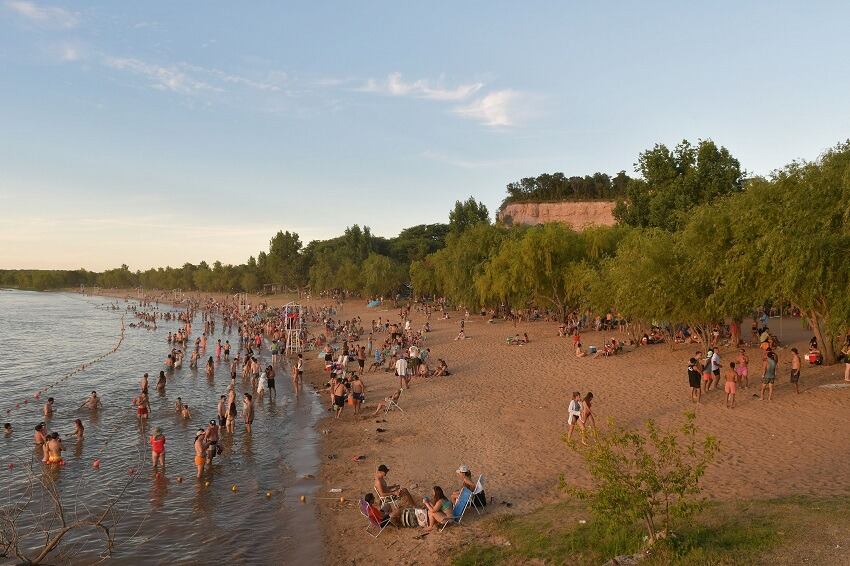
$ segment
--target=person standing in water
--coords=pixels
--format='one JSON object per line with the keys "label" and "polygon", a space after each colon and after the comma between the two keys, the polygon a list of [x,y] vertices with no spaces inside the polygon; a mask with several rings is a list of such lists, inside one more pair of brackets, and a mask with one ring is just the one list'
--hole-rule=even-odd
{"label": "person standing in water", "polygon": [[194,445],[195,454],[194,461],[197,471],[197,478],[201,479],[205,465],[205,456],[207,447],[205,441],[204,429],[197,429]]}
{"label": "person standing in water", "polygon": [[252,425],[254,418],[254,408],[251,394],[245,393],[243,403],[243,416],[246,428],[246,432],[250,434],[252,431]]}
{"label": "person standing in water", "polygon": [[150,437],[149,442],[151,446],[151,455],[153,467],[155,471],[160,465],[164,471],[165,467],[165,447],[166,437],[164,436],[160,427],[156,427],[152,436]]}
{"label": "person standing in water", "polygon": [[157,380],[156,385],[157,392],[161,394],[165,393],[166,385],[166,376],[164,371],[160,371],[160,373]]}

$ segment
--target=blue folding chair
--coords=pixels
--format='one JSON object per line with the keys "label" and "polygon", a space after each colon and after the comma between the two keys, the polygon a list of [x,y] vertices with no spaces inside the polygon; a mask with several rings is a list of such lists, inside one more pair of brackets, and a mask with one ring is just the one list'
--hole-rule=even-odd
{"label": "blue folding chair", "polygon": [[441,532],[449,523],[459,524],[468,506],[470,505],[472,497],[472,491],[465,487],[463,487],[459,495],[452,512],[452,516],[441,525],[440,530]]}

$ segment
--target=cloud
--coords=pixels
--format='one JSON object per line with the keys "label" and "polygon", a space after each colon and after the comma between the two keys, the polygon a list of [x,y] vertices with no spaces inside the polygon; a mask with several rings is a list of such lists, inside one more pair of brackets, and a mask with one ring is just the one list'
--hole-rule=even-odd
{"label": "cloud", "polygon": [[4,5],[19,16],[33,23],[49,27],[64,28],[75,28],[79,23],[80,19],[78,14],[63,9],[58,7],[41,5],[27,0],[5,0]]}
{"label": "cloud", "polygon": [[463,169],[476,169],[500,167],[508,165],[514,165],[528,162],[529,160],[525,158],[474,160],[453,157],[445,153],[431,150],[427,150],[421,153],[421,156],[429,160],[435,161]]}
{"label": "cloud", "polygon": [[59,50],[58,54],[61,61],[70,62],[76,61],[80,60],[82,56],[81,52],[79,48],[73,45],[68,44],[59,47]]}
{"label": "cloud", "polygon": [[150,80],[153,88],[160,90],[165,90],[182,94],[194,94],[204,92],[220,92],[222,89],[211,84],[193,77],[188,74],[175,65],[163,66],[152,64],[133,58],[123,58],[107,56],[104,60],[104,64],[108,67],[142,76]]}
{"label": "cloud", "polygon": [[467,104],[454,109],[455,113],[466,118],[476,120],[489,127],[507,127],[516,125],[520,116],[526,114],[526,110],[520,107],[524,98],[522,93],[508,89],[491,92]]}
{"label": "cloud", "polygon": [[385,81],[368,80],[365,85],[358,89],[363,92],[379,93],[394,96],[412,96],[420,98],[442,101],[457,101],[466,99],[480,90],[484,85],[479,82],[460,85],[454,88],[446,88],[439,85],[432,85],[427,81],[422,79],[411,82],[405,82],[399,72],[389,74]]}

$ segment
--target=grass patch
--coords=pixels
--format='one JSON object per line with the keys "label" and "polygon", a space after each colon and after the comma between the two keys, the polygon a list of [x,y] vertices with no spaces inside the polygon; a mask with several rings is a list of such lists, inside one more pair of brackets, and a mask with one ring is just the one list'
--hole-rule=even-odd
{"label": "grass patch", "polygon": [[[846,498],[819,499],[807,498],[790,498],[778,500],[711,503],[686,524],[677,527],[674,538],[656,545],[643,563],[649,565],[687,564],[692,565],[760,564],[773,561],[773,557],[811,551],[813,543],[821,543],[824,550],[834,546],[827,534],[841,524],[848,502]],[[643,532],[639,524],[632,527],[612,527],[592,520],[587,512],[577,502],[568,502],[544,507],[527,515],[498,515],[481,522],[487,542],[476,542],[459,550],[453,561],[454,566],[505,565],[521,564],[535,559],[547,564],[600,564],[617,555],[637,553],[643,546]],[[580,524],[578,518],[586,518],[588,523]]]}

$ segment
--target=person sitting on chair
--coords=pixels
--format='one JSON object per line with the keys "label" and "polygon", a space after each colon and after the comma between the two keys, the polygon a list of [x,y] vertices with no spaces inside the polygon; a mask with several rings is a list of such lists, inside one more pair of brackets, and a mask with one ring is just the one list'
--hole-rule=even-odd
{"label": "person sitting on chair", "polygon": [[388,406],[392,403],[397,403],[399,399],[402,390],[400,388],[392,397],[388,397],[379,403],[371,417],[377,416],[381,410],[386,410]]}
{"label": "person sitting on chair", "polygon": [[[452,493],[451,498],[453,505],[456,504],[460,494],[463,488],[467,488],[470,492],[474,493],[477,486],[475,481],[473,481],[471,471],[467,465],[463,464],[456,470],[456,474],[458,475],[462,482],[460,489]],[[483,490],[482,491],[474,495],[473,498],[474,503],[480,507],[486,506],[486,496]]]}
{"label": "person sitting on chair", "polygon": [[390,504],[384,505],[386,509],[379,507],[375,500],[375,495],[372,493],[366,493],[364,499],[368,505],[368,518],[383,528],[390,522],[397,527],[400,527],[400,521],[401,509],[393,509]]}
{"label": "person sitting on chair", "polygon": [[389,468],[382,463],[377,469],[374,485],[376,492],[383,498],[394,496],[400,503],[399,508],[408,507],[415,507],[414,501],[410,493],[407,489],[395,484],[390,486],[386,482],[386,476],[389,472]]}

